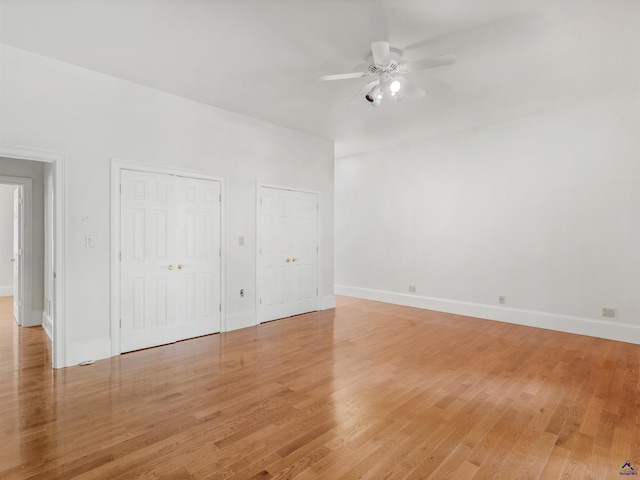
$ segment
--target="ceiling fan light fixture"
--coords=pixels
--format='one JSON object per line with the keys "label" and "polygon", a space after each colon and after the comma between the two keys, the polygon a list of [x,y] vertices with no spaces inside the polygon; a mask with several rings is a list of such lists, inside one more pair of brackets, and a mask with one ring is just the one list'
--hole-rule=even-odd
{"label": "ceiling fan light fixture", "polygon": [[380,85],[376,85],[365,95],[365,99],[369,102],[375,106],[379,106],[382,99],[382,93]]}
{"label": "ceiling fan light fixture", "polygon": [[397,79],[395,79],[389,84],[389,88],[391,95],[395,95],[396,94],[401,90],[402,86],[401,82]]}
{"label": "ceiling fan light fixture", "polygon": [[415,99],[425,96],[426,92],[406,79],[403,75],[411,72],[415,72],[453,64],[456,60],[454,55],[445,55],[406,62],[402,58],[402,50],[390,46],[388,41],[376,41],[371,44],[371,57],[372,63],[363,71],[338,74],[324,75],[319,78],[323,81],[362,78],[376,76],[377,78],[362,87],[360,91],[352,98],[351,102],[361,98],[364,92],[367,101],[374,106],[379,106],[383,100],[390,98],[397,102],[402,101],[406,96]]}

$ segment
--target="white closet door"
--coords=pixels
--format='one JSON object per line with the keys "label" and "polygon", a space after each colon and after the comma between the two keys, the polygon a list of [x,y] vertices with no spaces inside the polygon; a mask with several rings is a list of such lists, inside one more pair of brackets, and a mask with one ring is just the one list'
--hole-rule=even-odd
{"label": "white closet door", "polygon": [[261,188],[260,220],[261,224],[260,253],[260,307],[259,321],[263,322],[289,316],[288,291],[291,258],[292,252],[289,252],[291,240],[289,233],[290,227],[290,205],[288,191],[270,188]]}
{"label": "white closet door", "polygon": [[292,246],[292,254],[290,288],[290,316],[317,310],[317,280],[318,276],[317,253],[318,238],[317,225],[318,202],[316,194],[297,192],[290,192],[290,199],[292,214],[291,228]]}
{"label": "white closet door", "polygon": [[173,201],[175,194],[174,177],[161,174],[122,170],[121,177],[121,351],[125,352],[173,342],[175,338],[175,298],[176,278],[174,274],[176,250],[174,235],[178,219],[178,209]]}
{"label": "white closet door", "polygon": [[220,182],[153,173],[121,170],[121,351],[125,352],[164,344],[220,331],[221,307],[220,229],[221,223]]}
{"label": "white closet door", "polygon": [[258,321],[263,322],[317,310],[317,194],[267,187],[260,187],[259,218],[260,226],[259,237],[259,282],[260,290]]}
{"label": "white closet door", "polygon": [[177,339],[189,338],[219,332],[221,323],[220,274],[220,208],[220,182],[177,177],[177,203],[179,210],[179,221],[176,232],[177,245],[176,298],[176,311]]}

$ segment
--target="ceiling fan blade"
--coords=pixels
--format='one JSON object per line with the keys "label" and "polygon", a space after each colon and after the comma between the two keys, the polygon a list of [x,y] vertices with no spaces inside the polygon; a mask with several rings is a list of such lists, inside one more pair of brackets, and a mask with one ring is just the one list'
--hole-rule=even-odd
{"label": "ceiling fan blade", "polygon": [[420,83],[428,93],[430,98],[441,98],[446,96],[450,94],[452,90],[451,86],[434,77],[429,77],[420,81]]}
{"label": "ceiling fan blade", "polygon": [[399,68],[404,72],[413,72],[448,65],[455,63],[456,59],[455,55],[444,55],[441,56],[403,63]]}
{"label": "ceiling fan blade", "polygon": [[355,103],[360,100],[363,100],[365,95],[376,85],[380,83],[379,79],[377,79],[373,81],[368,83],[351,99],[349,103]]}
{"label": "ceiling fan blade", "polygon": [[379,65],[389,65],[390,61],[390,47],[388,42],[383,41],[372,42],[371,46],[374,62]]}
{"label": "ceiling fan blade", "polygon": [[371,73],[367,71],[363,72],[358,72],[339,74],[322,75],[319,79],[321,81],[341,80],[345,79],[362,78],[367,77],[371,75]]}

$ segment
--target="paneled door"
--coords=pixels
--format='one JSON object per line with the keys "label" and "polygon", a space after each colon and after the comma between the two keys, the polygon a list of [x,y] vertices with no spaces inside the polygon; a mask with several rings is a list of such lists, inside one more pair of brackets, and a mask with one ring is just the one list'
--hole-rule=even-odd
{"label": "paneled door", "polygon": [[173,342],[220,331],[220,270],[220,183],[216,181],[129,170],[121,170],[121,351],[125,352]]}
{"label": "paneled door", "polygon": [[22,187],[18,186],[14,191],[13,234],[13,256],[11,260],[13,267],[13,308],[14,318],[18,325],[22,325],[23,295],[22,270],[23,266],[23,247],[22,243],[23,227],[23,210]]}
{"label": "paneled door", "polygon": [[175,257],[179,263],[175,264],[176,290],[176,308],[177,340],[220,332],[221,305],[220,301],[221,283],[220,271],[221,249],[220,226],[221,222],[220,199],[220,182],[182,177],[178,177],[177,187],[178,223],[175,232],[177,253]]}
{"label": "paneled door", "polygon": [[314,193],[260,186],[259,190],[258,219],[259,223],[258,240],[258,270],[259,278],[258,321],[263,322],[318,310],[318,233],[317,229],[318,195]]}

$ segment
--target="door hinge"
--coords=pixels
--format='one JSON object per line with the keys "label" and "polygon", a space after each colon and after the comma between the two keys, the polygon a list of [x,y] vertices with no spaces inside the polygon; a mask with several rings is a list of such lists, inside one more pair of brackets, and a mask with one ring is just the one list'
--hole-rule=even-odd
{"label": "door hinge", "polygon": [[221,304],[219,304],[219,310],[221,313]]}
{"label": "door hinge", "polygon": [[18,205],[22,205],[23,204],[23,200],[24,199],[20,198],[18,200]]}
{"label": "door hinge", "polygon": [[219,201],[221,202],[222,201],[221,192],[219,195]]}
{"label": "door hinge", "polygon": [[122,258],[122,252],[120,252],[119,255],[119,259],[121,262]]}
{"label": "door hinge", "polygon": [[219,249],[219,257],[221,257],[221,249]]}
{"label": "door hinge", "polygon": [[264,204],[263,203],[263,199],[261,197],[260,199],[260,205]]}
{"label": "door hinge", "polygon": [[120,322],[120,328],[122,328],[122,320],[121,318],[119,324]]}
{"label": "door hinge", "polygon": [[22,304],[22,300],[18,300],[18,306],[22,306],[23,302]]}
{"label": "door hinge", "polygon": [[120,184],[119,187],[119,192],[121,195],[122,191],[122,184]]}
{"label": "door hinge", "polygon": [[260,298],[259,302],[260,300],[260,304],[262,304],[262,299]]}

